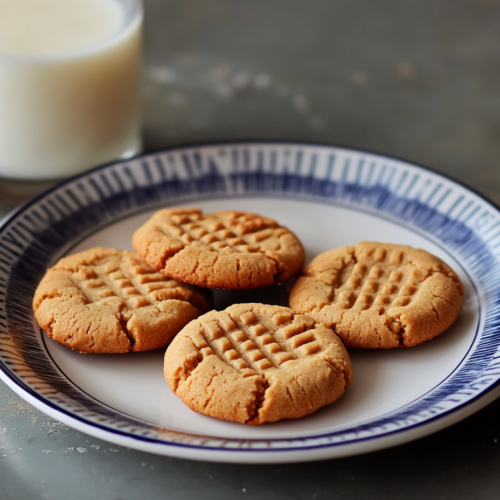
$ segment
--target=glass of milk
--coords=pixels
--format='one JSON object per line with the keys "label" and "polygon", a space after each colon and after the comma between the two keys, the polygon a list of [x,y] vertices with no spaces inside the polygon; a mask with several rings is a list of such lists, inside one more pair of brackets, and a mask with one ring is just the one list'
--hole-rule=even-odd
{"label": "glass of milk", "polygon": [[139,88],[141,33],[143,12],[141,0],[0,0],[0,179],[43,180],[62,178],[115,159],[133,156],[140,150]]}

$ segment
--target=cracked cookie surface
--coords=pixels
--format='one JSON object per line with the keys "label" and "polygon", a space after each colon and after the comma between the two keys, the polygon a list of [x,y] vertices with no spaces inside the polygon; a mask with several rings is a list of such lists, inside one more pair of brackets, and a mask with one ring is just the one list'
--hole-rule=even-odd
{"label": "cracked cookie surface", "polygon": [[463,300],[463,286],[454,271],[440,259],[425,251],[407,246],[369,242],[359,242],[355,246],[337,248],[318,255],[303,271],[291,290],[288,304],[296,311],[309,315],[333,329],[348,348],[385,348],[414,346],[433,338],[449,328],[459,315]]}
{"label": "cracked cookie surface", "polygon": [[254,425],[285,419],[298,418],[311,413],[339,398],[351,381],[352,367],[348,354],[339,338],[328,328],[313,319],[284,307],[250,303],[233,305],[223,311],[212,311],[191,322],[179,333],[166,351],[164,369],[165,379],[172,390],[192,410],[215,418]]}
{"label": "cracked cookie surface", "polygon": [[33,305],[36,318],[40,326],[54,341],[82,353],[124,353],[132,351],[147,351],[166,346],[171,340],[188,322],[207,311],[211,305],[211,295],[209,291],[188,285],[166,277],[150,268],[133,252],[99,247],[63,258],[53,267],[49,269],[36,290]]}
{"label": "cracked cookie surface", "polygon": [[135,250],[150,266],[168,276],[190,284],[211,288],[232,289],[247,289],[268,286],[278,283],[284,283],[299,272],[304,262],[305,252],[301,243],[294,234],[271,219],[248,213],[229,211],[204,214],[198,209],[179,209],[162,209],[134,233],[132,242]]}

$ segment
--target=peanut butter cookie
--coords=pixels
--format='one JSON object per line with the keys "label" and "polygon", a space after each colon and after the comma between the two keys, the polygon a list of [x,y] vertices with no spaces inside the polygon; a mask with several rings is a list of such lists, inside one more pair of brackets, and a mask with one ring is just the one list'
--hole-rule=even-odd
{"label": "peanut butter cookie", "polygon": [[310,317],[295,313],[289,308],[250,303],[233,305],[223,311],[212,311],[191,322],[177,336],[166,351],[164,372],[167,383],[180,399],[194,411],[217,418],[241,423],[254,424],[301,417],[309,414],[339,398],[350,383],[352,372],[350,359],[342,343],[331,330]]}
{"label": "peanut butter cookie", "polygon": [[302,244],[294,234],[270,219],[253,214],[232,211],[204,214],[199,209],[164,209],[155,213],[152,218],[136,231],[132,241],[134,249],[151,267],[167,276],[191,284],[210,288],[233,289],[247,289],[267,286],[277,283],[284,283],[299,272],[304,262],[305,254]]}
{"label": "peanut butter cookie", "polygon": [[146,351],[166,346],[178,331],[190,321],[208,310],[211,304],[211,292],[169,279],[147,266],[135,253],[100,247],[79,253],[62,259],[48,271],[40,283],[34,297],[35,316],[41,328],[56,342],[82,353],[125,353],[131,351]]}
{"label": "peanut butter cookie", "polygon": [[459,315],[463,299],[463,287],[458,277],[451,268],[438,258],[425,251],[407,246],[368,242],[361,242],[352,247],[342,247],[325,252],[314,258],[294,284],[289,297],[290,307],[299,312],[309,315],[333,329],[348,348],[386,348],[415,346],[433,338],[447,329]]}

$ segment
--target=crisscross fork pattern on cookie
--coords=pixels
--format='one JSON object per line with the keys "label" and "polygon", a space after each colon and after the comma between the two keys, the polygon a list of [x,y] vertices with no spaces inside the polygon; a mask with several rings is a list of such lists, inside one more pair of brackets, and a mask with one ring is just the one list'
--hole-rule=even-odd
{"label": "crisscross fork pattern on cookie", "polygon": [[197,244],[219,252],[232,253],[254,253],[260,251],[259,243],[273,236],[278,237],[287,231],[283,228],[278,228],[274,222],[252,214],[235,214],[226,218],[205,216],[195,212],[170,215],[171,222],[160,227],[166,236],[172,235],[178,238],[185,244]]}
{"label": "crisscross fork pattern on cookie", "polygon": [[404,260],[404,253],[400,250],[393,250],[389,253],[386,249],[378,248],[369,256],[373,262],[370,266],[362,262],[358,262],[351,267],[350,272],[341,272],[342,276],[341,285],[331,292],[335,294],[332,301],[344,309],[354,308],[363,310],[368,309],[374,309],[382,313],[390,306],[405,306],[409,304],[416,293],[422,280],[422,270],[414,269],[405,275],[402,264]]}
{"label": "crisscross fork pattern on cookie", "polygon": [[71,279],[74,284],[85,296],[91,304],[117,296],[130,310],[157,304],[162,301],[172,299],[183,299],[177,289],[175,280],[169,280],[161,274],[142,264],[120,265],[114,262],[109,262],[93,266],[83,266],[78,272],[71,274]]}
{"label": "crisscross fork pattern on cookie", "polygon": [[272,320],[277,329],[264,326],[254,313],[250,311],[243,314],[238,318],[232,318],[227,314],[217,321],[202,321],[202,327],[196,346],[204,357],[214,354],[231,366],[239,370],[249,368],[258,372],[262,372],[271,368],[278,368],[288,361],[314,355],[323,350],[311,329],[315,326],[313,320],[308,323],[302,323],[294,322],[292,315],[276,314]]}

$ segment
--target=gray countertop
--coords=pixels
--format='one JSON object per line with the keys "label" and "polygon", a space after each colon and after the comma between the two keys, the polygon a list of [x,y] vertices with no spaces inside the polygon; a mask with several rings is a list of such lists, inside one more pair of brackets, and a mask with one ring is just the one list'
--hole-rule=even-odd
{"label": "gray countertop", "polygon": [[[454,177],[500,204],[500,2],[495,0],[379,0],[336,1],[146,0],[143,102],[145,149],[213,140],[238,139],[293,139],[359,147],[411,159]],[[434,435],[398,447],[361,456],[307,464],[258,466],[193,462],[145,454],[93,439],[50,419],[23,401],[0,382],[0,499],[123,499],[156,498],[356,499],[360,498],[415,499],[497,499],[500,493],[500,400],[464,421]],[[25,185],[0,181],[0,216],[22,199]]]}

